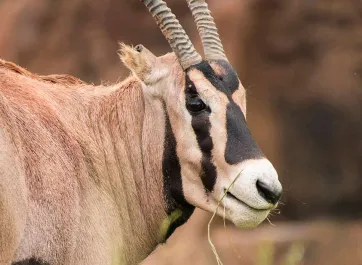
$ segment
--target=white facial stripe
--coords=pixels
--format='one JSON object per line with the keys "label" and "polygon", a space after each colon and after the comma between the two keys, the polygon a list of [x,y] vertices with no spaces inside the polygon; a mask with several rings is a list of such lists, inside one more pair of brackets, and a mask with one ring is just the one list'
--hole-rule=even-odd
{"label": "white facial stripe", "polygon": [[[200,149],[196,149],[192,152],[188,152],[184,162],[180,161],[182,171],[184,195],[187,200],[193,204],[205,210],[213,211],[216,201],[205,192],[205,188],[200,177],[201,167],[201,162],[202,154]],[[201,72],[193,68],[189,73],[190,80],[194,83],[200,97],[205,103],[209,105],[212,110],[210,117],[210,121],[212,124],[212,117],[216,115],[215,120],[218,121],[218,108],[225,109],[220,106],[226,105],[219,101],[223,96],[225,101],[228,101],[225,95],[219,95],[217,90],[212,85],[204,76]],[[197,141],[195,137],[195,133],[191,126],[187,128],[193,135],[193,144],[198,147]],[[191,124],[191,117],[187,110],[185,114],[190,121],[190,126]],[[195,165],[195,161],[200,161],[200,164]],[[226,136],[222,137],[226,139]],[[196,157],[193,155],[196,154]]]}
{"label": "white facial stripe", "polygon": [[190,80],[193,82],[201,99],[208,105],[212,108],[213,111],[217,112],[220,108],[224,108],[224,106],[228,101],[227,96],[222,93],[221,93],[204,77],[203,73],[196,69],[192,69],[189,73]]}
{"label": "white facial stripe", "polygon": [[240,82],[239,83],[239,88],[232,94],[232,98],[237,105],[239,105],[239,106],[244,114],[245,118],[246,116],[246,92],[244,88]]}
{"label": "white facial stripe", "polygon": [[227,74],[224,68],[217,63],[215,62],[211,62],[210,65],[214,71],[218,76],[225,76]]}
{"label": "white facial stripe", "polygon": [[210,135],[214,143],[212,152],[213,158],[213,162],[217,169],[217,171],[230,168],[230,165],[226,163],[224,155],[226,147],[227,136],[226,127],[226,107],[229,102],[226,95],[218,90],[204,77],[203,73],[198,70],[195,69],[191,70],[189,75],[191,80],[193,81],[198,92],[200,96],[210,107],[212,111],[209,117],[211,125],[210,131]]}

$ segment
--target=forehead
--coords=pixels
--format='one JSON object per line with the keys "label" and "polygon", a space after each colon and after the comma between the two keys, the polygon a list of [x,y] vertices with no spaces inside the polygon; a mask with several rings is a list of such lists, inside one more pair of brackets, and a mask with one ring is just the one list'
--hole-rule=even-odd
{"label": "forehead", "polygon": [[191,70],[195,69],[202,73],[205,78],[211,83],[214,88],[223,93],[227,96],[230,97],[240,88],[242,87],[239,80],[236,72],[233,68],[228,62],[222,60],[213,61],[209,62],[203,61],[196,65],[189,68],[187,72],[189,73]]}

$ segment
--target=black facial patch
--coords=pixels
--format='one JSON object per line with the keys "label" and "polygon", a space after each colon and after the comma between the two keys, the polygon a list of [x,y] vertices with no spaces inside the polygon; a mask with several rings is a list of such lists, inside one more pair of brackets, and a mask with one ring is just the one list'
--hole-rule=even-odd
{"label": "black facial patch", "polygon": [[11,265],[50,265],[50,264],[39,259],[33,258],[29,258],[31,259],[28,259],[21,261],[11,263]]}
{"label": "black facial patch", "polygon": [[193,66],[188,69],[196,69],[202,72],[206,79],[218,90],[226,94],[230,98],[234,92],[239,88],[239,82],[238,75],[229,63],[225,61],[221,60],[213,61],[223,68],[226,74],[224,75],[217,75],[213,69],[210,65],[209,62],[203,61],[197,65]]}
{"label": "black facial patch", "polygon": [[[209,118],[210,110],[208,107],[207,110],[197,113],[189,111],[192,117],[192,127],[195,133],[197,140],[199,146],[202,152],[201,171],[201,179],[204,186],[207,191],[211,192],[216,182],[217,175],[215,166],[212,162],[212,156],[213,142],[210,134],[211,124]],[[186,96],[186,101],[189,97],[189,93],[195,93],[196,89],[193,83],[186,74],[186,85],[187,89],[185,90]]]}
{"label": "black facial patch", "polygon": [[238,105],[234,101],[230,101],[230,102],[227,106],[227,118],[226,122],[227,136],[227,140],[225,154],[225,159],[227,163],[232,164],[236,164],[244,160],[251,159],[255,159],[263,157],[263,154],[253,138],[247,126],[244,114]]}
{"label": "black facial patch", "polygon": [[[189,68],[188,71],[191,69],[196,69],[203,73],[206,79],[218,90],[225,94],[229,100],[229,103],[227,107],[226,118],[227,142],[225,152],[225,159],[228,164],[236,164],[248,159],[253,159],[260,158],[264,156],[260,149],[251,135],[246,123],[245,117],[241,109],[234,101],[232,97],[233,93],[239,88],[239,80],[237,74],[231,65],[226,61],[218,60],[214,62],[220,66],[224,70],[225,74],[218,76],[208,62],[204,61],[196,65]],[[186,86],[193,85],[192,82],[186,74]],[[209,136],[210,123],[206,126]],[[212,174],[211,178],[215,178]]]}
{"label": "black facial patch", "polygon": [[178,218],[175,222],[171,224],[167,233],[166,239],[172,234],[177,227],[185,223],[194,211],[194,206],[190,205],[186,200],[183,193],[180,162],[176,152],[176,140],[173,132],[171,126],[169,118],[165,109],[166,116],[165,133],[165,139],[164,146],[162,167],[163,173],[163,181],[164,185],[163,189],[164,197],[166,204],[166,214],[169,215],[177,209],[182,210],[182,216]]}

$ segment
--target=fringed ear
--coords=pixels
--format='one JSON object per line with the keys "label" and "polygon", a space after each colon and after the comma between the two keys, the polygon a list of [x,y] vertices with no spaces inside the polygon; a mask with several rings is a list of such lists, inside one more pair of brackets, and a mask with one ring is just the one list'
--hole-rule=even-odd
{"label": "fringed ear", "polygon": [[136,76],[143,82],[147,85],[151,85],[157,82],[167,74],[168,74],[168,69],[163,64],[159,62],[158,58],[151,52],[142,45],[138,45],[134,47],[131,47],[123,43],[120,43],[120,47],[119,54],[121,60],[133,73]]}

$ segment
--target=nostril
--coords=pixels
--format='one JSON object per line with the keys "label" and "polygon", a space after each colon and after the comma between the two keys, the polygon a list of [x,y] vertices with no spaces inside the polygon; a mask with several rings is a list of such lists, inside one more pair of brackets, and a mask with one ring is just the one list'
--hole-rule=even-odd
{"label": "nostril", "polygon": [[263,182],[259,180],[257,180],[256,185],[258,192],[264,199],[270,203],[275,204],[279,201],[280,198],[282,193],[281,188],[280,190],[272,187]]}

